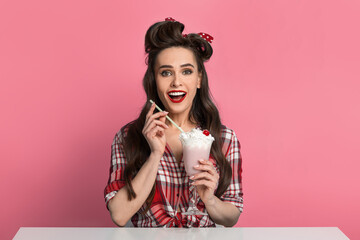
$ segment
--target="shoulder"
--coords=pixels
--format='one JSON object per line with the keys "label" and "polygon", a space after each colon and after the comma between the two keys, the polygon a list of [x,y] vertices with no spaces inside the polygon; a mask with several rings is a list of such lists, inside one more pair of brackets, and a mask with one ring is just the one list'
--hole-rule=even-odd
{"label": "shoulder", "polygon": [[236,147],[239,149],[240,149],[240,144],[238,139],[234,130],[229,128],[224,125],[222,125],[221,130],[221,135],[223,143],[223,145],[222,149],[225,156],[227,156],[229,153],[230,149]]}
{"label": "shoulder", "polygon": [[235,131],[229,128],[224,125],[222,125],[221,128],[221,136],[224,142],[225,141],[229,141],[235,138],[236,138],[236,136]]}
{"label": "shoulder", "polygon": [[123,141],[126,137],[128,133],[129,130],[134,123],[134,121],[130,122],[121,127],[115,135],[114,140],[114,142],[119,143],[123,142]]}

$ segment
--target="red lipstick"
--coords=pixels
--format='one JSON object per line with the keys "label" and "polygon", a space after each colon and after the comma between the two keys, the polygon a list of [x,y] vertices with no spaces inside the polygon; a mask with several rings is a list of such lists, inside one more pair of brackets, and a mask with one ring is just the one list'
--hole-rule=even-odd
{"label": "red lipstick", "polygon": [[[180,90],[172,90],[167,93],[167,95],[172,102],[174,103],[178,103],[182,102],[185,98],[187,94],[187,92]],[[178,95],[173,94],[173,95],[170,93],[183,93]]]}

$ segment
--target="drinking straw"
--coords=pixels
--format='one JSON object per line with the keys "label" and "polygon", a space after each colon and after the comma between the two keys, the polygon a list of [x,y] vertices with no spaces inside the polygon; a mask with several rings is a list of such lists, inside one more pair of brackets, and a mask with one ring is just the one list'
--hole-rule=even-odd
{"label": "drinking straw", "polygon": [[[166,115],[166,117],[173,125],[174,123],[174,126],[178,128],[183,134],[184,132],[171,118]],[[158,110],[161,112],[164,110],[161,110],[161,108],[159,108],[155,103],[155,106],[157,109]],[[150,103],[154,103],[150,98],[150,101],[149,99]]]}

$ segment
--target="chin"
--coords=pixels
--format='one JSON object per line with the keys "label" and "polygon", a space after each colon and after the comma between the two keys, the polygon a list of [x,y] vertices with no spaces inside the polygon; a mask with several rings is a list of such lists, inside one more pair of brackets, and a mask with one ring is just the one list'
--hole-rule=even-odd
{"label": "chin", "polygon": [[185,112],[192,107],[192,100],[190,100],[191,97],[187,95],[185,99],[183,101],[179,102],[173,102],[167,95],[162,98],[160,98],[166,110],[167,111],[172,114],[180,114]]}
{"label": "chin", "polygon": [[[169,107],[168,111],[173,114],[180,114],[185,112],[189,109],[188,104],[184,103],[181,103],[181,105],[176,105],[171,103],[168,105]],[[191,109],[191,104],[190,107]]]}

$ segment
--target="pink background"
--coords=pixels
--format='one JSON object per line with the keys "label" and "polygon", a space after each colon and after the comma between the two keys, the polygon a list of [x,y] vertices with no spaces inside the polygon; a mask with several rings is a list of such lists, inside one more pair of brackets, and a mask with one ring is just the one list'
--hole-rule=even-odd
{"label": "pink background", "polygon": [[236,226],[270,227],[299,226],[337,226],[351,239],[360,239],[358,223],[360,195],[359,184],[360,89],[359,1],[332,1],[320,0],[226,1],[221,6],[218,1],[201,0],[167,1],[70,1],[24,0],[12,1],[2,0],[0,4],[0,148],[0,224],[1,228],[0,239],[11,239],[20,227],[63,226],[79,226],[114,227],[104,203],[103,192],[107,180],[110,161],[110,148],[114,135],[120,127],[137,116],[145,98],[140,81],[145,71],[143,42],[145,31],[152,23],[170,16],[185,23],[185,33],[203,31],[214,35],[214,56],[207,65],[211,88],[225,124],[236,131],[242,145],[245,210]]}

